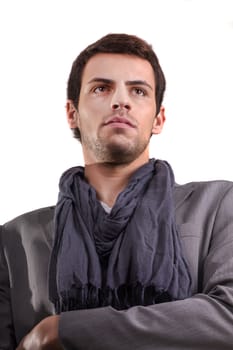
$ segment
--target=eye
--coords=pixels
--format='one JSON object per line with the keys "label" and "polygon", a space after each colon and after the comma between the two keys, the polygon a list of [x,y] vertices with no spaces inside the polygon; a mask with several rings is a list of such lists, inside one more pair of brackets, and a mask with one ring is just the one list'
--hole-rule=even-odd
{"label": "eye", "polygon": [[93,87],[93,92],[97,94],[103,93],[110,90],[109,86],[103,85],[99,85],[101,86],[98,86],[94,88]]}
{"label": "eye", "polygon": [[145,96],[146,95],[146,91],[143,89],[135,87],[134,89],[133,89],[136,95]]}

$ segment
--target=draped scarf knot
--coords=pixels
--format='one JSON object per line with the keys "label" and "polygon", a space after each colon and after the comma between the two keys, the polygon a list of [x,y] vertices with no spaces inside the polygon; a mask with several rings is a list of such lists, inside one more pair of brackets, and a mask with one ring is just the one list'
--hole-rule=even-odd
{"label": "draped scarf knot", "polygon": [[54,303],[57,314],[64,311],[87,308],[92,308],[110,305],[118,310],[125,309],[137,305],[148,305],[187,298],[191,293],[191,277],[183,253],[175,221],[175,213],[173,200],[174,178],[173,172],[169,164],[165,161],[152,159],[134,173],[127,186],[119,195],[110,213],[106,213],[96,196],[96,190],[85,181],[83,167],[75,167],[68,170],[61,177],[59,186],[60,190],[55,212],[55,238],[50,260],[49,283],[49,290],[50,300]]}

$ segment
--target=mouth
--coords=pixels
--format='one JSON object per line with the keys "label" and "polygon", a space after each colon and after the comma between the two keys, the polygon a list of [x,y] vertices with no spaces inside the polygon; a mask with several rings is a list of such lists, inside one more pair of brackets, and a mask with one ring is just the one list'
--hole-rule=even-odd
{"label": "mouth", "polygon": [[106,126],[122,128],[136,128],[136,126],[132,121],[125,117],[118,116],[114,116],[106,120],[103,125]]}

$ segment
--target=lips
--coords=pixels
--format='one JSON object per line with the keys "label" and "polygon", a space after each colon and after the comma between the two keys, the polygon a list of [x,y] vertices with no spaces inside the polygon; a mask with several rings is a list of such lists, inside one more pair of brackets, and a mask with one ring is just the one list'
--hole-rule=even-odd
{"label": "lips", "polygon": [[105,127],[107,125],[111,125],[111,123],[113,127],[114,125],[118,126],[121,126],[121,124],[126,126],[128,126],[133,128],[137,127],[136,126],[132,121],[125,117],[118,116],[114,116],[109,118],[104,122]]}

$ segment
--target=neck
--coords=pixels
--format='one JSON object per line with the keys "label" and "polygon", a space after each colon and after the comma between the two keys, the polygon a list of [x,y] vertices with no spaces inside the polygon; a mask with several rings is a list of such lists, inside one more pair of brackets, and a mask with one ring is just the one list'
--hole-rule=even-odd
{"label": "neck", "polygon": [[96,191],[98,199],[105,203],[110,207],[113,206],[119,193],[123,191],[127,185],[131,177],[136,170],[143,165],[148,162],[149,159],[142,160],[138,159],[129,164],[109,164],[103,163],[85,164],[85,176],[90,185],[94,187]]}

